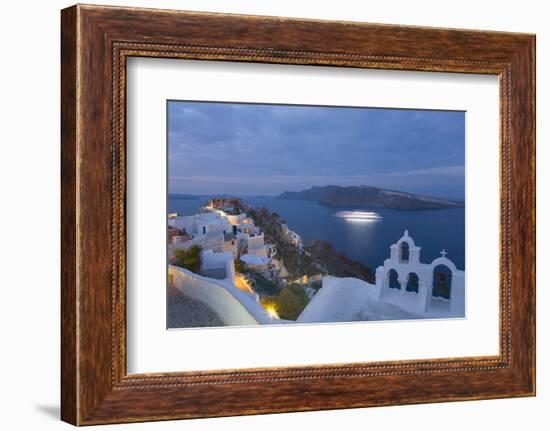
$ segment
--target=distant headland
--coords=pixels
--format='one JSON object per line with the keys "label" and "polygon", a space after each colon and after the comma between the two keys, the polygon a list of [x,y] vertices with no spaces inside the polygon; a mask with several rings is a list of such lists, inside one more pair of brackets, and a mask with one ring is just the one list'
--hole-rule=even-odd
{"label": "distant headland", "polygon": [[464,203],[434,197],[418,195],[404,192],[363,185],[359,186],[350,186],[346,187],[333,185],[329,185],[321,187],[315,186],[307,190],[294,192],[286,191],[279,195],[277,199],[296,200],[302,200],[317,201],[319,204],[328,206],[384,208],[402,210],[440,209],[451,208],[459,208],[464,207]]}

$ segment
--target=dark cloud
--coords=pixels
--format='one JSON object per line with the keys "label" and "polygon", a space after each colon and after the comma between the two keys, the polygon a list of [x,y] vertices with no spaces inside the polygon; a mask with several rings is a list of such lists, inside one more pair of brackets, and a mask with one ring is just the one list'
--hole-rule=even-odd
{"label": "dark cloud", "polygon": [[336,184],[346,185],[367,184],[415,192],[464,199],[464,112],[358,108],[320,107],[171,101],[168,106],[169,128],[169,193],[182,193],[277,194],[285,190],[298,190],[313,185]]}

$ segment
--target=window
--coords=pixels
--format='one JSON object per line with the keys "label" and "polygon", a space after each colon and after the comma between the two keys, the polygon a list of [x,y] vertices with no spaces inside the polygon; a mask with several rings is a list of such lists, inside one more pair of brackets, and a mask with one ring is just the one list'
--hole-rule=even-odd
{"label": "window", "polygon": [[452,272],[447,266],[443,265],[439,265],[434,268],[433,277],[433,286],[432,295],[435,297],[440,297],[446,299],[450,299],[451,286],[452,276]]}
{"label": "window", "polygon": [[409,245],[407,242],[403,242],[401,245],[400,261],[403,262],[408,262],[409,260]]}
{"label": "window", "polygon": [[402,289],[398,280],[398,276],[397,272],[393,269],[391,269],[388,274],[388,278],[389,288],[396,289]]}
{"label": "window", "polygon": [[417,274],[415,273],[410,273],[408,276],[406,291],[419,293],[418,292],[418,287],[419,279]]}

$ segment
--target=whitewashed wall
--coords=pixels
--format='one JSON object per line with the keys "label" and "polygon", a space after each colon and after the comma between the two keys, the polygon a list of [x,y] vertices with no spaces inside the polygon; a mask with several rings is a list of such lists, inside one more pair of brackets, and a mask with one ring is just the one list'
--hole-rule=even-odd
{"label": "whitewashed wall", "polygon": [[206,304],[216,312],[224,324],[230,326],[242,326],[275,323],[269,316],[263,307],[257,302],[253,296],[239,290],[235,287],[225,281],[220,281],[201,276],[185,269],[170,265],[169,268],[169,278],[174,287],[178,288],[187,296],[195,300],[200,301]]}

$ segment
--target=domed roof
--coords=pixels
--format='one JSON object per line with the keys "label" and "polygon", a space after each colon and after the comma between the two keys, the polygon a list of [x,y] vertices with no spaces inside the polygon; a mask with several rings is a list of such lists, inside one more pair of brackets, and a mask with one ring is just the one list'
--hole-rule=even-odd
{"label": "domed roof", "polygon": [[439,265],[443,265],[446,266],[453,272],[457,271],[457,269],[455,265],[451,260],[446,257],[447,253],[445,249],[444,249],[440,251],[441,255],[441,256],[433,260],[431,264],[430,264],[432,268],[434,268]]}

